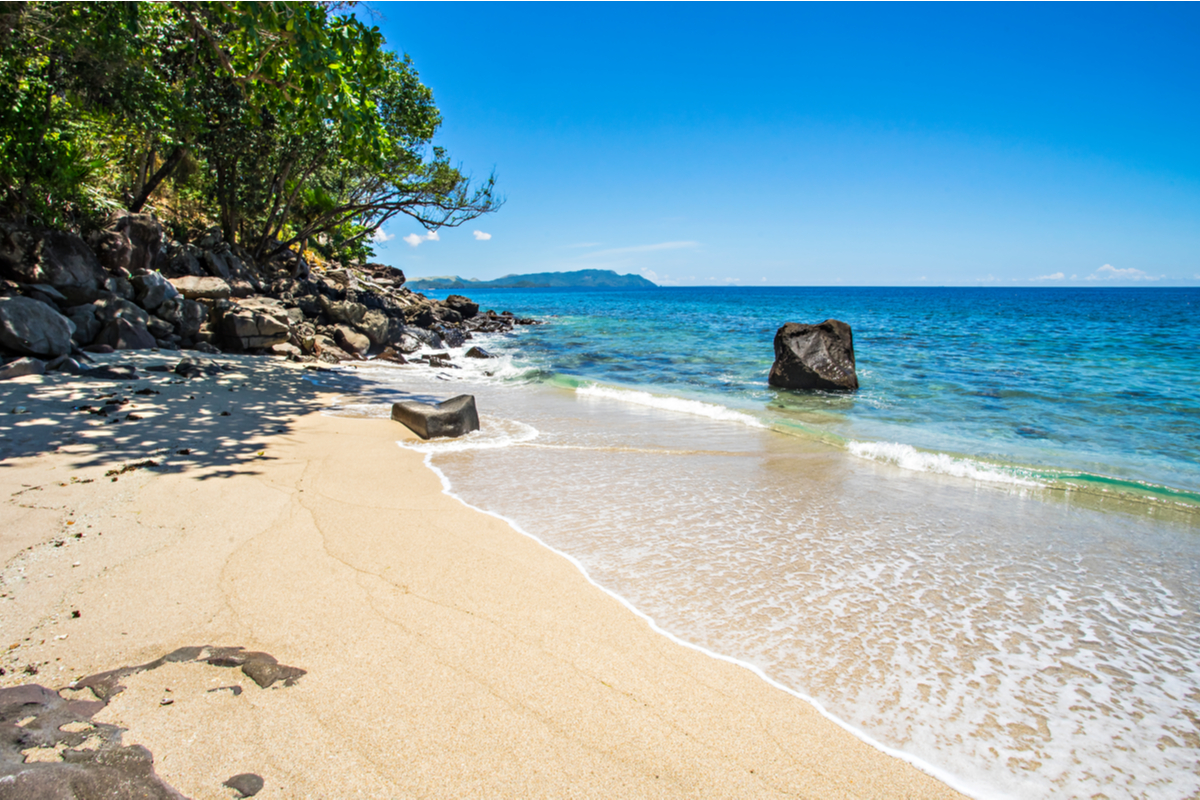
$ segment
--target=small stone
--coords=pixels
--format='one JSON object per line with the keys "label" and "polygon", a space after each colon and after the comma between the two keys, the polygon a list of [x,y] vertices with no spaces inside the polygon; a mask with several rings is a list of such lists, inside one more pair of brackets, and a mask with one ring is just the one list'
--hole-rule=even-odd
{"label": "small stone", "polygon": [[222,785],[232,789],[238,793],[239,797],[244,798],[252,797],[262,790],[265,781],[258,775],[253,773],[242,773],[233,776],[226,780]]}

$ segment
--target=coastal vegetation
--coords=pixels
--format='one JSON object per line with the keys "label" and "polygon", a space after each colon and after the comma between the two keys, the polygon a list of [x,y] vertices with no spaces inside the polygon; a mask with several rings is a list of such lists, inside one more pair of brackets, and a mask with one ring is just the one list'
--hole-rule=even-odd
{"label": "coastal vegetation", "polygon": [[15,2],[0,6],[0,216],[31,225],[81,232],[97,227],[115,211],[152,211],[178,240],[217,226],[224,241],[260,261],[308,246],[327,258],[362,260],[371,254],[372,235],[386,220],[405,214],[430,229],[460,224],[499,207],[493,175],[477,185],[432,141],[442,117],[410,59],[387,50],[380,31],[359,21],[347,5],[298,2],[242,3],[83,3]]}

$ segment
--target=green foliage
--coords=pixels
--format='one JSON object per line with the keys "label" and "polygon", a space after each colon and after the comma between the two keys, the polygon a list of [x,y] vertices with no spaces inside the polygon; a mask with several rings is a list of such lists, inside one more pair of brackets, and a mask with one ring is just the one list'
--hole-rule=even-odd
{"label": "green foliage", "polygon": [[476,189],[431,141],[441,120],[431,94],[409,60],[385,50],[380,32],[322,3],[273,2],[67,3],[7,3],[0,7],[0,213],[34,219],[50,225],[79,225],[117,205],[137,210],[148,204],[178,230],[219,222],[228,240],[242,243],[261,257],[311,241],[336,254],[364,256],[376,227],[397,214],[407,214],[431,228],[458,224],[499,207],[492,178]]}

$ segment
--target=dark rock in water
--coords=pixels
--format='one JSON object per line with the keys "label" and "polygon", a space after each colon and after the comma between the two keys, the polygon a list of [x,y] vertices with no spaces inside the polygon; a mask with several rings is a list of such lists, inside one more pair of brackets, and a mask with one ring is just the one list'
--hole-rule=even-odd
{"label": "dark rock in water", "polygon": [[71,337],[75,330],[75,324],[46,304],[27,297],[0,297],[0,346],[24,355],[56,357],[71,352]]}
{"label": "dark rock in water", "polygon": [[469,319],[475,317],[478,313],[479,309],[479,305],[465,297],[458,295],[449,295],[443,302],[444,305],[458,313],[462,319]]}
{"label": "dark rock in water", "polygon": [[489,359],[498,357],[478,346],[473,346],[465,353],[465,357],[479,359]]}
{"label": "dark rock in water", "polygon": [[221,784],[234,790],[243,798],[252,797],[262,790],[264,783],[263,779],[259,776],[253,773],[242,773],[231,777]]}
{"label": "dark rock in water", "polygon": [[400,422],[423,439],[438,437],[458,437],[479,429],[479,420],[474,397],[470,395],[462,395],[436,404],[428,404],[415,401],[402,401],[393,404],[391,416],[393,420]]}
{"label": "dark rock in water", "polygon": [[787,389],[816,389],[830,391],[852,391],[858,388],[851,328],[848,324],[833,318],[816,325],[787,323],[777,331],[774,342],[775,360],[769,375],[769,385]]}
{"label": "dark rock in water", "polygon": [[399,364],[407,364],[408,360],[398,351],[391,347],[386,347],[375,359],[380,360],[387,361]]}

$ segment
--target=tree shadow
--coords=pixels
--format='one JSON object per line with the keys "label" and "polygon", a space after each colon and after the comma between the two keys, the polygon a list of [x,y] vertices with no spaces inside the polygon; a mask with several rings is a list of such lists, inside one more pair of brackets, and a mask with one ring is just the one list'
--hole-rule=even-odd
{"label": "tree shadow", "polygon": [[346,395],[367,403],[414,399],[430,402],[442,399],[407,392],[359,377],[353,368],[311,369],[270,357],[182,355],[201,359],[209,373],[188,378],[171,371],[180,360],[180,353],[124,352],[98,357],[101,366],[136,366],[136,379],[108,380],[59,373],[0,382],[0,470],[13,469],[24,459],[54,453],[68,455],[73,470],[109,467],[103,478],[120,480],[121,468],[172,471],[203,469],[197,477],[202,480],[261,472],[255,463],[272,459],[264,444],[264,437],[292,432],[296,418],[331,408],[331,394]]}

